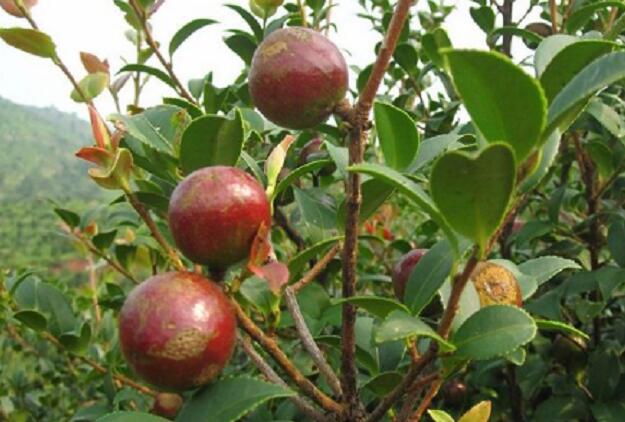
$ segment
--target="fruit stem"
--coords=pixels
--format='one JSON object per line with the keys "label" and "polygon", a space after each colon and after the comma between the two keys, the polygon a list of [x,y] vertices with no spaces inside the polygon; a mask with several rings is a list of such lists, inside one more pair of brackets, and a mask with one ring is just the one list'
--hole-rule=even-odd
{"label": "fruit stem", "polygon": [[[346,113],[351,128],[349,138],[349,166],[363,162],[364,148],[369,127],[369,116],[374,99],[388,67],[402,30],[408,18],[410,9],[414,0],[399,0],[392,17],[388,30],[373,67],[372,72],[361,94],[354,107]],[[355,360],[356,345],[355,338],[356,309],[352,304],[345,302],[342,309],[342,332],[341,381],[346,409],[345,420],[354,421],[363,420],[364,411],[358,396],[357,385],[357,370]],[[361,176],[357,173],[350,173],[346,183],[346,206],[347,212],[346,219],[345,242],[343,250],[343,266],[342,275],[343,279],[342,294],[343,298],[348,298],[354,296],[356,292],[357,247],[359,224],[359,217],[362,200],[361,185]]]}
{"label": "fruit stem", "polygon": [[[254,348],[249,338],[250,337],[240,337],[240,342],[244,351],[250,359],[265,377],[268,381],[286,388],[288,388],[287,383],[283,380]],[[316,421],[321,422],[327,422],[330,420],[316,409],[304,398],[298,395],[290,397],[290,400],[303,412]]]}
{"label": "fruit stem", "polygon": [[301,26],[307,28],[308,26],[306,12],[304,4],[302,0],[297,0],[298,5],[301,18]]}

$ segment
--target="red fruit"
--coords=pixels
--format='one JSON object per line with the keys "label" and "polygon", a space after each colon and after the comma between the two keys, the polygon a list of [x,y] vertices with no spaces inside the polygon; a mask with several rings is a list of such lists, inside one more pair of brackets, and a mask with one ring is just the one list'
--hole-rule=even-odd
{"label": "red fruit", "polygon": [[183,399],[180,395],[176,394],[168,393],[160,393],[156,395],[151,411],[151,413],[164,417],[168,419],[173,420],[176,416],[183,404]]}
{"label": "red fruit", "polygon": [[396,264],[393,271],[392,277],[394,292],[398,299],[403,300],[405,289],[411,273],[415,266],[425,254],[429,250],[425,249],[414,249],[401,257]]}
{"label": "red fruit", "polygon": [[169,225],[176,244],[185,256],[195,263],[207,265],[213,270],[222,271],[231,265],[247,257],[253,240],[262,222],[269,227],[271,223],[270,206],[262,186],[252,177],[238,168],[221,166],[215,166],[197,170],[185,178],[175,189],[169,202]]}
{"label": "red fruit", "polygon": [[313,30],[299,27],[277,29],[261,43],[254,54],[249,77],[250,94],[254,103],[266,118],[278,125],[293,129],[303,129],[313,127],[327,119],[337,104],[344,99],[348,86],[348,73],[346,63],[341,53],[333,43],[321,34]]}
{"label": "red fruit", "polygon": [[[8,13],[16,17],[24,17],[21,11],[18,9],[13,0],[0,0],[0,6]],[[27,10],[36,5],[38,0],[23,0],[23,4]]]}
{"label": "red fruit", "polygon": [[122,352],[130,367],[142,378],[161,389],[177,391],[196,388],[212,381],[227,364],[232,354],[236,337],[236,319],[230,303],[218,285],[195,273],[181,272],[170,272],[149,278],[133,290],[125,301],[119,316],[119,336]]}

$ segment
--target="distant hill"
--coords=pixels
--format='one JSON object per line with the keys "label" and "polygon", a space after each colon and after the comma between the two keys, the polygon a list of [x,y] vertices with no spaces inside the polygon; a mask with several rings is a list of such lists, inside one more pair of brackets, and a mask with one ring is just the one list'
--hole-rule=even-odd
{"label": "distant hill", "polygon": [[20,105],[0,98],[0,268],[12,268],[26,266],[46,267],[72,253],[72,247],[66,240],[58,236],[57,219],[53,214],[50,199],[66,206],[81,207],[103,196],[100,190],[86,175],[88,165],[75,157],[74,153],[79,147],[92,143],[88,124],[74,115],[61,112],[53,108],[38,108]]}

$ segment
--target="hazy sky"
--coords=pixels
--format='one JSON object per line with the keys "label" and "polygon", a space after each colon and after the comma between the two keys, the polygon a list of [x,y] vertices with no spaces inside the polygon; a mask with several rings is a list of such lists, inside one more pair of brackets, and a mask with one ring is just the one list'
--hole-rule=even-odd
{"label": "hazy sky", "polygon": [[[121,13],[111,0],[39,0],[39,5],[33,9],[33,16],[43,30],[57,43],[59,55],[79,80],[86,73],[79,62],[79,51],[86,51],[108,59],[114,72],[123,64],[122,57],[133,58],[133,48],[123,35],[126,26]],[[231,82],[242,67],[242,61],[222,42],[227,28],[245,28],[245,24],[236,13],[223,6],[228,3],[237,4],[247,7],[247,0],[168,0],[152,20],[154,36],[166,47],[170,38],[180,26],[193,19],[206,17],[218,20],[221,24],[207,27],[194,34],[176,53],[174,60],[175,72],[184,80],[201,77],[210,71],[214,71],[216,86],[224,86]],[[70,84],[50,61],[21,53],[0,42],[0,96],[19,103],[41,106],[54,106],[64,111],[73,111],[84,117],[84,106],[75,103],[69,98]],[[365,66],[373,61],[373,46],[381,37],[371,30],[368,22],[355,16],[362,10],[356,0],[339,0],[332,16],[340,31],[331,33],[330,38],[341,48],[348,52],[347,60],[350,65]],[[471,3],[467,0],[447,1],[448,5],[456,3],[456,9],[445,25],[455,47],[486,48],[484,36],[468,15]],[[172,95],[172,91],[158,80],[152,80],[148,84],[141,104],[157,104],[162,96]],[[0,12],[0,27],[25,26],[25,21]],[[113,103],[105,92],[96,101],[99,107],[106,112],[113,111]],[[519,14],[523,12],[529,0],[516,0],[515,5]],[[524,54],[522,43],[516,38],[514,47],[520,56]],[[158,65],[154,58],[150,64]]]}

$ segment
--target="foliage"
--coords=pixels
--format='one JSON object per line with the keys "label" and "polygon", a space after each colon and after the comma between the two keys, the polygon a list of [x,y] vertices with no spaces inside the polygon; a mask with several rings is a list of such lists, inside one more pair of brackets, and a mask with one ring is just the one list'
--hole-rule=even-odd
{"label": "foliage", "polygon": [[[156,390],[134,378],[121,357],[114,320],[131,287],[152,273],[196,268],[173,247],[166,216],[171,193],[187,173],[205,166],[226,165],[244,168],[262,184],[273,203],[273,227],[260,227],[251,247],[249,260],[224,272],[206,267],[206,275],[221,281],[237,314],[241,338],[233,358],[215,383],[187,393],[176,421],[209,420],[232,421],[324,420],[325,412],[347,421],[417,420],[426,414],[435,421],[536,420],[624,420],[622,360],[625,342],[624,294],[625,190],[623,8],[621,2],[530,2],[530,10],[541,10],[541,23],[511,22],[512,2],[474,1],[471,18],[485,38],[489,51],[454,49],[441,26],[453,7],[432,1],[416,9],[409,0],[360,0],[362,15],[386,41],[375,63],[362,69],[352,68],[355,78],[345,103],[338,104],[328,122],[298,132],[281,129],[254,110],[246,84],[252,57],[265,36],[288,24],[332,32],[330,1],[284,2],[271,17],[265,12],[259,20],[242,7],[230,6],[241,18],[241,26],[228,31],[224,42],[247,66],[227,87],[214,86],[211,74],[187,83],[177,79],[172,57],[190,35],[215,21],[205,18],[185,24],[170,42],[168,58],[152,35],[150,17],[160,9],[162,1],[114,1],[128,23],[137,54],[113,79],[105,62],[92,55],[83,55],[87,76],[73,86],[72,98],[88,104],[94,142],[82,144],[78,156],[93,163],[87,174],[116,197],[95,212],[80,210],[67,201],[57,211],[67,235],[97,265],[80,282],[13,269],[3,280],[1,316],[7,328],[6,359],[33,353],[41,358],[22,368],[11,366],[1,385],[0,410],[9,418],[121,421],[160,420],[149,413]],[[484,305],[471,277],[482,260],[503,267],[516,278],[524,306]],[[2,29],[0,33],[9,44],[63,67],[51,40],[41,32]],[[394,297],[389,275],[397,258],[415,247],[430,249],[413,269],[402,300]],[[167,85],[176,95],[155,106],[141,102],[141,90],[145,83]],[[106,87],[120,109],[105,124],[93,103]],[[530,60],[510,56],[512,39],[520,38],[532,51]],[[26,171],[13,160],[6,182],[17,187]],[[134,101],[121,113],[120,89],[135,89]],[[459,382],[469,394],[454,398],[446,387]],[[42,147],[32,144],[32,157],[42,157]],[[24,379],[38,384],[27,392]],[[305,149],[320,138],[315,151]]]}

